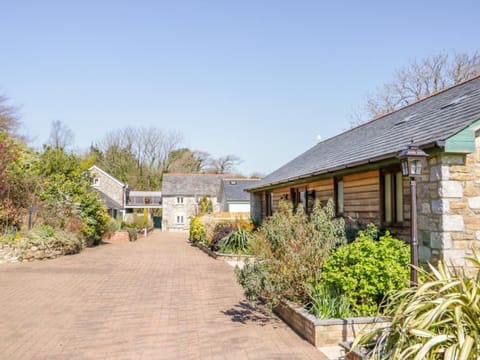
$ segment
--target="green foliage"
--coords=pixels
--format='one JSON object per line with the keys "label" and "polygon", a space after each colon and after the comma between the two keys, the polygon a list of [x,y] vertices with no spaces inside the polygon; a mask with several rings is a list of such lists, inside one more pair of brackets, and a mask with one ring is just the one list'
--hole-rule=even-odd
{"label": "green foliage", "polygon": [[393,238],[388,231],[378,241],[374,240],[378,233],[374,225],[369,225],[365,231],[361,231],[353,243],[338,248],[325,263],[322,269],[322,282],[326,285],[339,291],[349,297],[352,310],[356,315],[370,315],[375,314],[385,297],[394,290],[402,289],[407,285],[409,276],[409,248],[404,242]]}
{"label": "green foliage", "polygon": [[[301,207],[294,213],[291,203],[284,202],[280,203],[280,211],[275,212],[261,227],[252,241],[252,246],[257,256],[256,264],[246,266],[237,274],[240,281],[245,287],[253,284],[265,286],[263,288],[244,288],[247,294],[255,293],[273,305],[282,299],[294,301],[306,305],[310,300],[309,292],[312,284],[318,283],[320,276],[320,269],[324,261],[330,254],[337,244],[345,243],[344,220],[335,218],[334,204],[331,200],[323,209],[317,201],[310,216],[305,215]],[[256,279],[247,279],[252,276]]]}
{"label": "green foliage", "polygon": [[15,242],[15,246],[18,251],[19,258],[32,246],[35,246],[41,249],[61,248],[64,255],[79,253],[83,247],[81,239],[76,235],[72,233],[59,230],[52,233],[50,228],[42,226],[27,232],[23,232],[16,237]]}
{"label": "green foliage", "polygon": [[271,275],[267,262],[256,261],[252,263],[246,263],[243,268],[237,267],[235,269],[237,280],[244,290],[247,300],[253,305],[260,297],[265,299],[275,292],[275,289],[270,279]]}
{"label": "green foliage", "polygon": [[315,287],[313,287],[310,293],[310,302],[307,307],[312,314],[321,319],[334,318],[340,318],[351,317],[354,315],[351,310],[349,300],[346,294],[342,294],[337,290],[329,287],[322,283],[318,283]]}
{"label": "green foliage", "polygon": [[369,344],[374,340],[375,346],[371,354],[371,358],[399,360],[407,359],[422,360],[451,360],[456,359],[473,360],[480,359],[480,255],[474,250],[474,257],[466,260],[474,266],[473,272],[477,275],[467,274],[463,268],[455,268],[440,262],[437,268],[430,265],[431,273],[426,275],[426,280],[417,288],[407,288],[398,292],[393,296],[384,313],[391,319],[391,325],[383,329],[378,329],[358,336],[355,340],[353,347],[363,344]]}
{"label": "green foliage", "polygon": [[251,236],[250,232],[249,232],[241,227],[238,227],[238,229],[231,232],[226,236],[222,239],[220,251],[223,253],[233,253],[244,254],[248,253],[248,249]]}
{"label": "green foliage", "polygon": [[189,231],[190,236],[189,236],[191,241],[194,242],[201,242],[205,243],[207,239],[206,238],[206,230],[199,216],[196,216],[191,219],[190,224],[190,233]]}
{"label": "green foliage", "polygon": [[213,212],[213,205],[211,200],[204,196],[199,200],[198,211],[200,216],[205,214]]}
{"label": "green foliage", "polygon": [[107,229],[109,219],[105,206],[98,198],[96,193],[90,191],[78,196],[80,207],[80,216],[83,222],[83,225],[81,230],[89,245],[97,245],[101,242],[102,236]]}
{"label": "green foliage", "polygon": [[128,227],[125,229],[128,231],[129,235],[129,240],[132,241],[136,241],[138,238],[138,233],[136,228]]}
{"label": "green foliage", "polygon": [[148,218],[143,217],[145,216],[140,216],[136,215],[133,219],[133,222],[129,224],[127,224],[127,227],[131,227],[136,229],[138,230],[142,230],[149,227],[149,223]]}
{"label": "green foliage", "polygon": [[44,235],[46,237],[50,237],[54,236],[55,232],[55,229],[52,227],[48,225],[42,225],[38,227],[38,231],[41,231]]}

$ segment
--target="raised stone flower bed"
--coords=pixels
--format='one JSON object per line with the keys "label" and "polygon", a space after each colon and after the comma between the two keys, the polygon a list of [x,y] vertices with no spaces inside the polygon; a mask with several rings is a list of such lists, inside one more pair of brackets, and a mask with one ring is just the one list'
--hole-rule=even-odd
{"label": "raised stone flower bed", "polygon": [[227,261],[243,262],[244,263],[249,262],[253,262],[255,259],[255,257],[251,255],[231,254],[226,254],[217,252],[210,250],[207,246],[202,243],[198,242],[193,242],[192,244],[197,247],[210,256],[216,259]]}
{"label": "raised stone flower bed", "polygon": [[336,346],[341,342],[352,341],[359,332],[366,327],[371,329],[377,327],[384,326],[388,324],[384,319],[369,317],[342,318],[338,319],[318,319],[304,308],[290,303],[282,302],[274,308],[274,312],[300,335],[316,347],[321,347]]}
{"label": "raised stone flower bed", "polygon": [[0,243],[0,264],[5,263],[9,263],[44,260],[56,258],[60,256],[74,254],[80,252],[83,247],[79,244],[64,244],[60,242],[51,242],[53,243],[41,244],[33,244],[29,243],[20,247],[14,243]]}

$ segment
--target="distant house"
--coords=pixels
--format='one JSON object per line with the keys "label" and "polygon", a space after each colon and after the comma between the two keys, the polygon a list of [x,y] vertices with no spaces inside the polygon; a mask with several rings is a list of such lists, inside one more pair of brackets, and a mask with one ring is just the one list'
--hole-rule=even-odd
{"label": "distant house", "polygon": [[130,191],[128,186],[97,166],[93,165],[89,170],[93,180],[92,187],[98,191],[100,199],[104,202],[108,210],[109,215],[113,218],[120,218],[126,221],[128,213],[133,213],[134,211],[147,209],[149,213],[153,209],[162,208],[162,194],[158,191]]}
{"label": "distant house", "polygon": [[250,213],[250,194],[244,190],[255,185],[261,180],[247,179],[227,179],[222,180],[218,198],[220,203],[220,208],[222,212],[243,213]]}
{"label": "distant house", "polygon": [[224,174],[164,174],[162,184],[162,201],[163,207],[162,230],[188,230],[190,221],[192,217],[198,214],[198,203],[204,196],[212,202],[214,212],[220,211],[220,205],[218,201],[218,195],[222,179],[229,176]]}
{"label": "distant house", "polygon": [[316,199],[324,203],[329,199],[335,199],[337,215],[346,218],[351,226],[373,222],[379,226],[392,230],[408,241],[410,237],[410,191],[408,179],[403,179],[397,154],[408,146],[412,141],[429,154],[426,172],[418,182],[417,209],[418,213],[419,253],[422,260],[453,260],[458,264],[463,264],[463,257],[468,254],[472,246],[478,246],[480,239],[480,76],[470,80],[437,93],[427,98],[385,115],[319,143],[272,173],[247,190],[252,193],[252,218],[259,222],[277,210],[280,200],[290,201],[295,205],[301,204],[308,212]]}
{"label": "distant house", "polygon": [[125,214],[125,205],[127,202],[127,198],[128,186],[105,171],[94,165],[89,169],[93,180],[92,187],[98,191],[100,197],[105,204],[111,217],[116,218],[119,216],[123,218]]}

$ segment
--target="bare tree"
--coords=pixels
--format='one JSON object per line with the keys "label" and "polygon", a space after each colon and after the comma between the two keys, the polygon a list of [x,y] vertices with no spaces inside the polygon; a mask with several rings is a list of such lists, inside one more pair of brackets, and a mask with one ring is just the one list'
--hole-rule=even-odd
{"label": "bare tree", "polygon": [[234,155],[226,155],[215,159],[211,159],[209,163],[209,168],[207,171],[211,173],[220,174],[228,173],[233,171],[236,165],[240,164],[242,161],[240,158]]}
{"label": "bare tree", "polygon": [[51,129],[49,138],[47,144],[55,148],[60,148],[65,149],[73,145],[74,138],[74,134],[72,130],[65,124],[59,120],[54,120],[51,124]]}
{"label": "bare tree", "polygon": [[364,105],[359,108],[352,116],[351,126],[358,125],[369,119],[377,117],[400,108],[436,92],[480,74],[480,54],[476,52],[472,54],[460,53],[455,53],[451,55],[445,52],[440,52],[439,54],[433,55],[420,60],[415,60],[406,66],[396,71],[393,80],[386,83],[374,92],[367,95]]}
{"label": "bare tree", "polygon": [[19,117],[18,112],[18,108],[14,106],[8,104],[9,100],[6,96],[0,95],[0,132],[5,132],[14,137],[18,138],[20,137],[18,133],[22,124]]}
{"label": "bare tree", "polygon": [[[182,140],[182,135],[177,132],[166,132],[160,129],[154,128],[136,128],[129,127],[110,132],[101,140],[96,143],[94,148],[98,150],[102,156],[96,156],[99,162],[99,166],[103,166],[105,170],[110,172],[115,176],[127,182],[133,187],[152,190],[158,188],[160,185],[162,173],[168,168],[168,159],[170,154],[179,148]],[[115,161],[115,158],[122,159],[121,166],[119,161]]]}

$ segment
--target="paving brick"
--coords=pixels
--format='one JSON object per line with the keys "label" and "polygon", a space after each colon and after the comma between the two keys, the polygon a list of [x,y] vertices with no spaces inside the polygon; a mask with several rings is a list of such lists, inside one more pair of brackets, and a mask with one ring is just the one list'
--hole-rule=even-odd
{"label": "paving brick", "polygon": [[244,299],[242,290],[236,282],[232,268],[224,262],[214,260],[196,248],[190,246],[184,234],[155,232],[147,238],[141,238],[136,242],[107,244],[85,250],[79,254],[42,262],[0,264],[0,359],[80,359],[294,359],[326,359],[320,352],[297,335],[275,316],[250,309]]}

